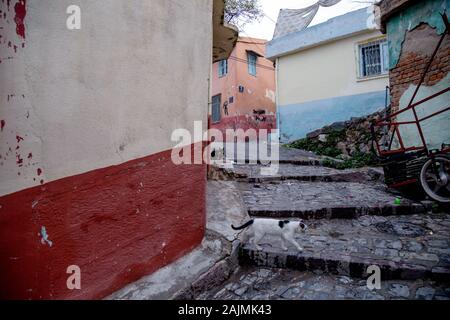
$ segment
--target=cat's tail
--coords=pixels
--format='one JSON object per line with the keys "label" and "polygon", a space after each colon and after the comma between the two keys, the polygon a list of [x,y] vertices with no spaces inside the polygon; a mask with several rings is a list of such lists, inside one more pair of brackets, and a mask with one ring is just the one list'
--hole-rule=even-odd
{"label": "cat's tail", "polygon": [[238,231],[238,230],[242,230],[250,226],[254,223],[254,220],[251,220],[249,221],[243,225],[239,227],[231,226],[233,230]]}

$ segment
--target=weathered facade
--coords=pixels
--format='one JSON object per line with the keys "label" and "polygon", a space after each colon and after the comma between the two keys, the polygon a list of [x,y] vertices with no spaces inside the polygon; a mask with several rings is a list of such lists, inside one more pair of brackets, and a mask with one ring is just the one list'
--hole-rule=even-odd
{"label": "weathered facade", "polygon": [[380,32],[376,23],[373,7],[369,7],[354,11],[308,28],[276,38],[267,44],[267,57],[276,61],[277,95],[277,116],[281,142],[288,142],[305,137],[307,133],[337,121],[345,121],[353,117],[358,117],[370,114],[385,106],[385,90],[388,82],[387,40],[385,36]]}
{"label": "weathered facade", "polygon": [[267,129],[269,133],[276,128],[275,85],[275,70],[272,62],[264,58],[266,42],[265,40],[250,38],[239,38],[229,59],[220,61],[213,65],[212,92],[213,99],[211,109],[210,128],[218,129],[225,133],[226,129],[241,130],[255,129],[257,133],[261,129]]}
{"label": "weathered facade", "polygon": [[[205,199],[206,165],[174,165],[171,160],[171,131],[180,128],[192,130],[195,121],[201,121],[206,128],[210,89],[211,61],[228,57],[237,38],[237,32],[223,25],[223,0],[157,1],[120,0],[102,1],[78,0],[77,4],[81,9],[81,30],[69,30],[66,26],[68,1],[32,0],[0,0],[0,245],[0,299],[35,299],[100,298],[186,254],[201,242],[205,227]],[[66,286],[68,266],[78,266],[81,270],[81,290],[71,290]],[[192,148],[201,146],[203,141],[193,141]]]}
{"label": "weathered facade", "polygon": [[[434,53],[435,55],[413,102],[417,102],[450,87],[450,39],[448,35],[443,37],[446,29],[442,14],[450,15],[450,0],[440,0],[414,1],[408,0],[395,0],[391,1],[382,1],[380,5],[383,32],[387,32],[389,47],[391,102],[393,112],[404,109],[410,104],[411,100]],[[421,122],[423,133],[426,137],[429,148],[440,148],[442,142],[450,143],[450,113],[446,112]],[[448,106],[450,99],[450,91],[420,105],[416,109],[419,118],[423,118]],[[411,125],[401,125],[399,129],[405,146],[422,146],[416,125]],[[410,121],[414,119],[413,111],[409,111],[397,115],[397,121]],[[440,41],[442,41],[439,49],[435,52]]]}

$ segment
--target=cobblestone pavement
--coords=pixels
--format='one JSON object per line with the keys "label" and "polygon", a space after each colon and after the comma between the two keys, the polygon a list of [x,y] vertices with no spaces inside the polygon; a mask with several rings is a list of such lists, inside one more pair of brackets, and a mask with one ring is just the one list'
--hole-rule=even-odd
{"label": "cobblestone pavement", "polygon": [[307,231],[296,236],[297,241],[305,250],[300,253],[291,245],[286,253],[281,248],[281,240],[267,237],[261,241],[262,251],[258,251],[251,243],[243,246],[241,262],[270,267],[284,267],[302,270],[322,270],[330,273],[348,275],[356,277],[363,276],[367,267],[371,265],[379,265],[385,273],[385,278],[393,278],[414,279],[428,277],[450,281],[450,215],[444,214],[424,214],[420,215],[383,217],[377,216],[364,216],[354,220],[323,220],[311,222]]}
{"label": "cobblestone pavement", "polygon": [[196,299],[201,300],[345,300],[355,299],[360,300],[396,300],[400,299],[441,300],[450,300],[450,287],[442,284],[427,280],[403,281],[382,281],[380,290],[369,290],[365,279],[354,279],[344,276],[322,275],[313,273],[281,269],[255,268],[240,268],[224,285],[211,291],[203,293]]}
{"label": "cobblestone pavement", "polygon": [[392,194],[386,192],[384,188],[369,183],[323,182],[310,182],[284,181],[277,183],[253,184],[241,183],[240,187],[244,201],[248,209],[250,215],[273,217],[329,218],[351,218],[365,214],[378,214],[382,215],[393,214],[405,214],[425,211],[423,206],[404,199],[400,205],[394,205],[396,197]]}

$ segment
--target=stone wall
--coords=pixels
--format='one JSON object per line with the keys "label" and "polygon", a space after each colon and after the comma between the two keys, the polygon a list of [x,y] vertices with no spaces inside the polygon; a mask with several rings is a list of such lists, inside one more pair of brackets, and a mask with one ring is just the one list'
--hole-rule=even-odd
{"label": "stone wall", "polygon": [[337,122],[308,134],[306,140],[309,140],[311,144],[317,144],[325,149],[327,148],[333,153],[324,155],[335,156],[344,159],[348,159],[355,156],[368,155],[372,154],[372,149],[371,124],[382,119],[385,115],[386,111],[382,110],[364,117],[352,118],[350,120],[343,122]]}

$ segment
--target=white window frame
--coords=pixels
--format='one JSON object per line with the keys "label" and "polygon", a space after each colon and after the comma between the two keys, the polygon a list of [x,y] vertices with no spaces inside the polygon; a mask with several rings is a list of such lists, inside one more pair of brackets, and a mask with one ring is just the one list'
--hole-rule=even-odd
{"label": "white window frame", "polygon": [[225,59],[218,62],[218,74],[219,78],[226,76],[228,73],[228,61],[229,60]]}
{"label": "white window frame", "polygon": [[[257,75],[257,63],[258,57],[255,53],[251,52],[247,52],[248,72],[251,75],[256,77]],[[251,58],[251,57],[255,59],[254,60],[252,63]]]}
{"label": "white window frame", "polygon": [[[389,72],[389,56],[387,40],[385,37],[381,38],[371,39],[364,42],[358,43],[356,47],[357,59],[357,76],[359,80],[375,78],[388,76]],[[380,46],[379,47],[379,51],[380,55],[379,60],[380,60],[379,64],[381,69],[381,73],[376,73],[364,75],[364,71],[363,49],[372,46],[376,45]]]}

